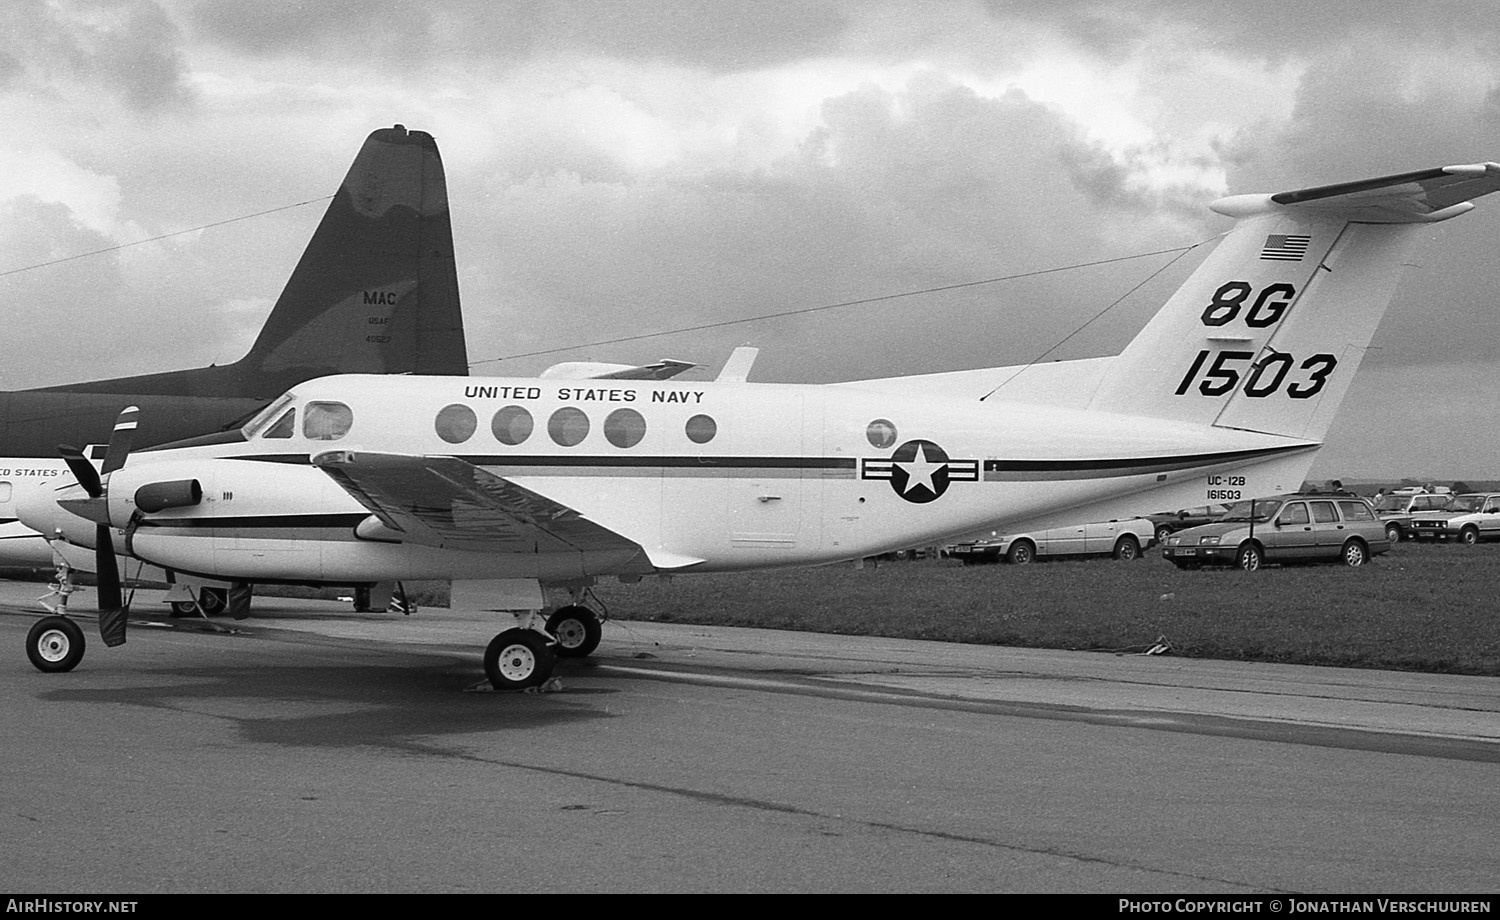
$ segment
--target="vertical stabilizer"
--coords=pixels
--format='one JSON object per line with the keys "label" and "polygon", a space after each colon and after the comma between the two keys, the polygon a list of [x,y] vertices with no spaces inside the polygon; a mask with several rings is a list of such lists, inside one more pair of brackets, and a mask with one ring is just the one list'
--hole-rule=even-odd
{"label": "vertical stabilizer", "polygon": [[1234,196],[1213,203],[1213,209],[1239,222],[1104,374],[1089,406],[1104,411],[1248,430],[1316,441],[1322,438],[1393,295],[1402,266],[1422,224],[1445,220],[1470,210],[1469,200],[1500,189],[1500,163],[1449,167],[1279,194]]}
{"label": "vertical stabilizer", "polygon": [[285,381],[269,388],[275,392],[303,379],[334,373],[405,373],[467,375],[467,367],[445,178],[437,146],[430,134],[398,126],[370,133],[248,355],[234,366],[245,378]]}

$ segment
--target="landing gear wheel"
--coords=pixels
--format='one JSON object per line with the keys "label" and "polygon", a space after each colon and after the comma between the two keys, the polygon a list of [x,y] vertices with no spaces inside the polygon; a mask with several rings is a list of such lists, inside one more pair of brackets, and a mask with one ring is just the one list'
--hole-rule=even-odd
{"label": "landing gear wheel", "polygon": [[38,620],[29,631],[27,639],[27,653],[32,665],[44,672],[64,672],[72,670],[81,660],[85,651],[85,638],[82,629],[71,619],[61,616],[49,616]]}
{"label": "landing gear wheel", "polygon": [[489,644],[484,655],[484,669],[495,690],[522,690],[541,685],[550,677],[555,659],[551,648],[544,637],[532,630],[516,628],[499,633]]}
{"label": "landing gear wheel", "polygon": [[554,649],[556,656],[566,658],[585,657],[593,652],[599,644],[602,636],[602,628],[599,618],[590,608],[580,605],[569,605],[558,609],[547,621],[546,630],[558,640]]}
{"label": "landing gear wheel", "polygon": [[1263,560],[1261,550],[1252,543],[1246,543],[1240,547],[1236,557],[1236,567],[1246,571],[1255,571],[1260,568]]}

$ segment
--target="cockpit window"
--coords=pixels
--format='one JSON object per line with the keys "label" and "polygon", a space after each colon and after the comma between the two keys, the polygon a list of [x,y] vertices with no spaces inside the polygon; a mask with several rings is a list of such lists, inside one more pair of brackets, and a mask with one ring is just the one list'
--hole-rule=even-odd
{"label": "cockpit window", "polygon": [[266,428],[262,436],[266,438],[273,438],[284,439],[291,438],[295,432],[296,407],[287,410],[274,424]]}
{"label": "cockpit window", "polygon": [[352,411],[347,405],[336,402],[311,402],[306,405],[303,424],[303,435],[310,440],[336,440],[346,435],[352,426]]}
{"label": "cockpit window", "polygon": [[264,432],[271,424],[273,420],[279,420],[280,415],[287,405],[296,398],[292,393],[286,393],[255,413],[240,429],[246,440],[259,436],[264,436]]}

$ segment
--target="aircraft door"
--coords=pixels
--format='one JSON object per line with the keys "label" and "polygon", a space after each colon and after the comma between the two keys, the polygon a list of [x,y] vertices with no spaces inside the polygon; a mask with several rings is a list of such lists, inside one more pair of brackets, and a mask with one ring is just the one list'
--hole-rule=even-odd
{"label": "aircraft door", "polygon": [[758,397],[754,406],[740,414],[730,443],[735,468],[729,471],[726,514],[731,546],[739,550],[790,550],[816,535],[808,525],[806,507],[808,495],[816,493],[818,469],[807,466],[808,444],[803,395],[790,392]]}

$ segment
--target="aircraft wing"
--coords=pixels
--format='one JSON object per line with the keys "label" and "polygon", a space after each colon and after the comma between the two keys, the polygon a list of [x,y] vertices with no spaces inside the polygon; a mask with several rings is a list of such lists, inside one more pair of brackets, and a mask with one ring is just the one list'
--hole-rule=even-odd
{"label": "aircraft wing", "polygon": [[632,551],[644,552],[639,544],[582,516],[579,512],[457,458],[329,450],[312,460],[384,524],[410,542],[455,550],[506,553],[545,553]]}

